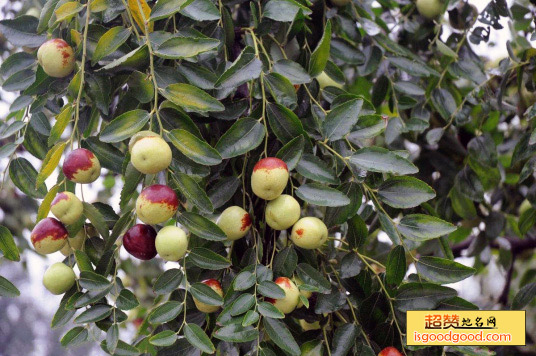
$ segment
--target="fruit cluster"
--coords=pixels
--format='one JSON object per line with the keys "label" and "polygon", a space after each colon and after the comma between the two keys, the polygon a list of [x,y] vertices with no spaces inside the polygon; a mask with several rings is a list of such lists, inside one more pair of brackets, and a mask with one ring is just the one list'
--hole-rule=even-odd
{"label": "fruit cluster", "polygon": [[[123,236],[122,243],[127,252],[141,260],[149,260],[158,255],[166,261],[177,261],[185,256],[188,246],[188,235],[182,228],[175,226],[165,226],[157,232],[153,226],[164,223],[175,215],[179,206],[179,200],[174,190],[167,185],[155,184],[144,188],[136,200],[136,216],[142,223],[132,226]],[[288,183],[289,173],[285,162],[277,158],[269,157],[260,160],[254,167],[251,176],[251,187],[254,194],[267,201],[265,213],[265,221],[273,230],[285,230],[292,227],[290,238],[296,246],[306,249],[317,249],[326,242],[328,235],[327,226],[317,217],[304,217],[300,219],[301,211],[300,203],[293,197],[283,193]],[[32,231],[31,240],[37,252],[44,254],[48,254],[60,251],[67,256],[73,251],[83,247],[86,234],[82,228],[71,239],[66,226],[80,224],[84,211],[83,202],[72,192],[67,191],[58,193],[51,205],[51,212],[57,219],[51,217],[41,220]],[[132,165],[142,174],[155,174],[168,168],[172,159],[172,153],[168,144],[163,138],[151,131],[141,131],[132,137],[129,144]],[[63,172],[66,178],[75,183],[86,184],[94,182],[100,175],[101,167],[98,158],[89,150],[79,147],[68,154],[63,163]],[[251,215],[240,206],[230,206],[223,211],[216,223],[226,235],[230,242],[245,237],[252,225]],[[49,268],[45,274],[43,282],[52,293],[62,294],[72,287],[75,281],[75,275],[72,268],[62,263],[56,263]],[[301,291],[291,279],[279,276],[274,282],[285,291],[285,298],[268,300],[285,314],[292,312],[300,303],[300,293],[306,298],[311,297],[311,292]],[[217,293],[223,296],[222,287],[218,281],[210,279],[203,282]],[[208,313],[216,311],[218,307],[207,305],[193,298],[199,310]]]}

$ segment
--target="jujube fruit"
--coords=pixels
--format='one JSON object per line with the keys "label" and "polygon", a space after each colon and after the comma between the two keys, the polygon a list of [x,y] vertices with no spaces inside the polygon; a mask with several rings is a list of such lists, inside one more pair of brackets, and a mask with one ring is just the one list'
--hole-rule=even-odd
{"label": "jujube fruit", "polygon": [[424,17],[431,20],[437,18],[441,14],[443,9],[443,5],[440,0],[416,0],[416,6],[420,14]]}
{"label": "jujube fruit", "polygon": [[138,197],[136,203],[136,214],[141,221],[147,224],[158,224],[166,221],[173,217],[178,209],[179,201],[174,190],[167,186],[157,184],[144,188]]}
{"label": "jujube fruit", "polygon": [[236,240],[241,238],[245,236],[250,229],[252,224],[250,214],[239,206],[232,206],[225,209],[220,216],[217,221],[217,225],[224,231],[227,236],[228,240]]}
{"label": "jujube fruit", "polygon": [[50,254],[58,251],[66,244],[68,236],[68,231],[62,223],[56,219],[48,217],[42,220],[35,226],[31,233],[31,241],[36,251],[42,254]]}
{"label": "jujube fruit", "polygon": [[38,61],[46,74],[52,77],[60,78],[68,76],[73,70],[76,62],[73,49],[67,42],[62,39],[57,38],[49,40],[42,44],[38,50],[37,55]]}
{"label": "jujube fruit", "polygon": [[283,194],[267,203],[265,214],[266,223],[274,230],[286,230],[296,223],[300,217],[301,208],[297,200],[289,195]]}
{"label": "jujube fruit", "polygon": [[273,157],[267,157],[257,162],[253,169],[253,172],[251,176],[251,186],[254,194],[263,199],[268,200],[272,200],[281,195],[287,184],[289,176],[288,168],[285,162],[280,159]]}
{"label": "jujube fruit", "polygon": [[73,286],[75,282],[76,276],[72,268],[63,263],[59,262],[51,265],[45,272],[43,278],[43,283],[46,289],[52,293],[56,295],[62,294],[66,292]]}
{"label": "jujube fruit", "polygon": [[155,245],[156,233],[155,229],[148,225],[140,224],[136,224],[126,232],[123,238],[123,244],[126,250],[133,256],[141,260],[149,260],[155,257],[157,253]]}
{"label": "jujube fruit", "polygon": [[162,137],[151,131],[141,131],[132,137],[129,143],[129,149],[131,156],[131,163],[137,170],[144,174],[155,174],[165,169],[170,165],[172,158],[172,153],[168,143],[162,139]]}
{"label": "jujube fruit", "polygon": [[315,217],[305,217],[297,221],[292,230],[290,237],[293,243],[297,246],[306,249],[315,249],[321,247],[326,242],[328,235],[328,231],[326,226],[323,221]]}
{"label": "jujube fruit", "polygon": [[298,287],[289,278],[285,277],[278,277],[275,282],[285,293],[285,297],[280,299],[267,298],[267,301],[271,303],[283,313],[286,314],[290,313],[295,310],[297,306],[299,301],[299,297],[300,293]]}
{"label": "jujube fruit", "polygon": [[83,205],[76,195],[70,192],[66,191],[58,194],[56,196],[52,202],[50,210],[55,217],[63,223],[68,225],[73,224],[79,220],[82,215],[83,211]]}
{"label": "jujube fruit", "polygon": [[64,161],[62,169],[66,178],[76,183],[85,184],[94,182],[99,177],[101,170],[101,166],[97,157],[89,150],[83,148],[79,148],[68,153]]}
{"label": "jujube fruit", "polygon": [[158,255],[163,259],[167,261],[177,261],[185,256],[188,246],[188,238],[184,230],[176,226],[166,226],[159,231],[156,237],[155,245]]}
{"label": "jujube fruit", "polygon": [[377,355],[380,356],[402,356],[402,355],[396,348],[392,347],[387,347],[380,351],[381,352]]}

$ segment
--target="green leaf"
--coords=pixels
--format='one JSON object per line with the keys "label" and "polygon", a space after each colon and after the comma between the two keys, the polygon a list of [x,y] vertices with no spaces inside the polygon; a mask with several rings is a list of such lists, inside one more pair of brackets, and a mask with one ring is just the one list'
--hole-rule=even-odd
{"label": "green leaf", "polygon": [[75,259],[80,271],[86,271],[93,272],[93,269],[90,258],[88,256],[84,251],[79,250],[75,250],[74,255],[75,255]]}
{"label": "green leaf", "polygon": [[336,207],[341,206],[345,206],[349,204],[350,200],[345,194],[340,191],[336,189],[325,186],[318,183],[308,183],[300,186],[296,191],[296,195],[301,199],[311,204],[322,206]]}
{"label": "green leaf", "polygon": [[9,168],[9,176],[14,185],[27,195],[37,199],[43,199],[47,193],[46,185],[40,185],[36,190],[36,182],[38,173],[28,160],[22,157],[18,157],[11,161]]}
{"label": "green leaf", "polygon": [[173,344],[177,341],[177,336],[175,332],[171,330],[165,330],[149,338],[149,343],[153,345],[161,347],[174,345]]}
{"label": "green leaf", "polygon": [[287,165],[289,171],[293,170],[297,165],[303,154],[304,149],[305,145],[305,141],[304,136],[298,136],[286,144],[277,152],[276,157],[284,161]]}
{"label": "green leaf", "polygon": [[216,182],[209,190],[207,193],[215,209],[222,207],[225,203],[231,199],[238,188],[241,184],[241,182],[235,175],[230,177],[223,177]]}
{"label": "green leaf", "polygon": [[285,297],[285,293],[283,289],[278,286],[278,285],[271,281],[262,281],[257,287],[257,291],[262,295],[266,297],[276,299],[280,299]]}
{"label": "green leaf", "polygon": [[350,203],[348,205],[340,207],[333,207],[327,208],[325,214],[324,221],[328,227],[336,225],[341,225],[356,214],[362,203],[362,198],[363,194],[359,186],[356,182],[347,182],[336,188],[350,199]]}
{"label": "green leaf", "polygon": [[8,19],[0,21],[0,31],[6,39],[14,45],[19,47],[26,46],[32,48],[38,47],[46,41],[47,37],[44,35],[37,35],[38,20],[34,16],[23,15],[13,19]]}
{"label": "green leaf", "polygon": [[119,329],[118,324],[114,323],[108,330],[106,334],[106,348],[113,354],[117,346],[119,339]]}
{"label": "green leaf", "polygon": [[20,260],[20,256],[19,251],[16,245],[13,237],[9,229],[2,225],[0,225],[0,250],[3,254],[3,257],[9,260],[18,262]]}
{"label": "green leaf", "polygon": [[255,324],[259,319],[259,314],[256,312],[252,310],[249,310],[245,315],[242,322],[242,326],[245,327]]}
{"label": "green leaf", "polygon": [[285,318],[285,315],[276,307],[271,303],[265,302],[260,302],[257,307],[259,313],[265,317],[268,318],[281,319]]}
{"label": "green leaf", "polygon": [[331,32],[331,22],[332,21],[328,20],[324,28],[323,34],[317,46],[313,52],[310,59],[309,66],[309,74],[313,77],[318,76],[325,68],[329,58],[330,54]]}
{"label": "green leaf", "polygon": [[19,72],[17,72],[11,76],[3,82],[2,89],[7,92],[23,91],[29,88],[36,80],[36,73],[31,69],[26,69]]}
{"label": "green leaf", "polygon": [[333,340],[333,348],[331,354],[333,356],[345,356],[350,350],[354,345],[359,332],[359,326],[350,323],[339,326],[335,331],[335,334]]}
{"label": "green leaf", "polygon": [[469,220],[473,219],[477,214],[475,206],[473,201],[461,193],[459,191],[457,187],[453,186],[449,194],[450,199],[452,207],[455,213],[464,219]]}
{"label": "green leaf", "polygon": [[246,46],[240,55],[224,73],[219,78],[214,85],[216,89],[236,88],[239,86],[247,82],[258,78],[262,69],[262,64],[255,54],[255,52],[252,47]]}
{"label": "green leaf", "polygon": [[102,291],[108,289],[111,285],[110,281],[103,276],[90,271],[81,271],[79,281],[81,287],[91,291]]}
{"label": "green leaf", "polygon": [[293,109],[297,106],[297,98],[296,91],[292,83],[285,77],[277,73],[270,73],[265,75],[263,81],[268,89],[271,95],[278,104],[286,106]]}
{"label": "green leaf", "polygon": [[204,239],[214,241],[223,241],[227,240],[227,236],[216,224],[204,217],[195,213],[189,212],[184,212],[178,216],[178,222],[186,227],[192,233]]}
{"label": "green leaf", "polygon": [[230,261],[224,257],[209,249],[200,247],[197,247],[192,249],[188,255],[187,259],[195,265],[203,269],[214,270],[219,270],[227,268],[231,265]]}
{"label": "green leaf", "polygon": [[250,309],[255,305],[255,298],[252,294],[248,293],[244,293],[237,298],[236,299],[233,303],[230,312],[231,315],[234,316],[240,315],[246,312]]}
{"label": "green leaf", "polygon": [[431,95],[431,100],[434,106],[445,121],[448,121],[452,115],[456,112],[457,105],[452,95],[448,90],[440,88],[435,88]]}
{"label": "green leaf", "polygon": [[278,275],[288,277],[292,276],[297,266],[298,258],[297,254],[295,250],[291,245],[278,252],[275,257],[273,263],[273,269],[275,274]]}
{"label": "green leaf", "polygon": [[117,299],[116,300],[116,307],[122,310],[130,310],[136,308],[139,304],[139,303],[134,293],[127,289],[122,289]]}
{"label": "green leaf", "polygon": [[131,34],[131,29],[120,26],[117,26],[112,28],[102,35],[99,40],[93,53],[92,61],[92,65],[94,65],[102,59],[111,54],[118,49],[121,45],[127,41]]}
{"label": "green leaf", "polygon": [[387,258],[386,267],[386,281],[388,284],[399,285],[403,280],[406,273],[407,267],[406,263],[405,250],[403,246],[399,245],[393,248],[389,253]]}
{"label": "green leaf", "polygon": [[143,128],[152,116],[145,110],[136,109],[136,110],[129,111],[122,114],[109,123],[100,133],[99,137],[102,142],[110,143],[121,142],[131,137]]}
{"label": "green leaf", "polygon": [[223,305],[223,300],[221,296],[215,292],[212,288],[207,285],[203,283],[195,283],[191,285],[190,290],[191,294],[199,301],[209,305],[215,306],[219,306]]}
{"label": "green leaf", "polygon": [[430,283],[406,283],[399,288],[395,299],[395,305],[397,309],[403,312],[409,310],[434,309],[441,302],[456,296],[456,292],[454,289]]}
{"label": "green leaf", "polygon": [[476,273],[475,269],[451,260],[438,257],[427,256],[423,256],[416,262],[416,268],[419,275],[432,282],[443,284],[454,283],[465,279]]}
{"label": "green leaf", "polygon": [[389,150],[379,147],[369,147],[360,149],[350,157],[350,163],[354,164],[364,170],[374,172],[398,174],[399,175],[413,174],[418,172],[417,167],[413,163]]}
{"label": "green leaf", "polygon": [[36,181],[36,187],[43,185],[46,179],[55,171],[58,166],[64,150],[66,146],[66,142],[60,142],[62,143],[57,143],[54,147],[49,150],[43,161],[40,171],[37,176]]}
{"label": "green leaf", "polygon": [[198,38],[194,37],[173,37],[164,42],[155,50],[155,54],[159,57],[167,59],[181,59],[193,57],[205,52],[207,52],[216,49],[220,44],[219,40],[207,37],[202,37]]}
{"label": "green leaf", "polygon": [[218,329],[213,335],[216,338],[224,341],[237,343],[250,342],[255,340],[259,337],[259,333],[257,329],[250,326],[245,327],[239,324],[231,324]]}
{"label": "green leaf", "polygon": [[393,177],[382,183],[378,190],[378,195],[381,200],[387,204],[395,208],[413,208],[431,199],[435,198],[436,195],[434,190],[425,183],[418,179],[413,177],[404,177]]}
{"label": "green leaf", "polygon": [[310,265],[305,263],[300,263],[297,267],[296,271],[298,275],[303,282],[305,284],[312,287],[317,291],[321,293],[329,293],[331,289],[331,285],[329,281],[324,277],[322,273]]}
{"label": "green leaf", "polygon": [[[365,242],[368,235],[368,229],[366,224],[362,218],[358,215],[354,215],[348,222],[348,232],[346,238],[351,248],[358,248],[362,246]],[[380,219],[381,221],[381,214]]]}
{"label": "green leaf", "polygon": [[287,78],[292,84],[297,85],[303,84],[310,83],[312,79],[311,77],[305,70],[301,65],[293,61],[286,59],[280,59],[273,65],[272,70],[277,73]]}
{"label": "green leaf", "polygon": [[196,206],[201,211],[205,213],[210,213],[214,211],[212,204],[205,191],[198,184],[192,177],[183,173],[177,172],[172,175],[174,181],[177,185],[182,194],[187,198],[188,202]]}
{"label": "green leaf", "polygon": [[109,239],[109,234],[108,225],[107,225],[104,217],[98,209],[94,206],[88,203],[83,202],[83,209],[84,215],[93,225],[104,239],[105,241]]}
{"label": "green leaf", "polygon": [[345,102],[332,108],[326,116],[322,129],[324,137],[331,141],[340,140],[350,132],[353,126],[357,123],[361,109],[363,105],[363,99],[354,99]]}
{"label": "green leaf", "polygon": [[51,188],[42,201],[40,207],[39,205],[36,221],[36,223],[43,219],[47,217],[50,211],[50,207],[53,200],[57,194],[59,190],[60,186],[56,185]]}
{"label": "green leaf", "polygon": [[159,0],[152,8],[150,18],[151,21],[156,21],[170,16],[183,9],[194,1],[192,0]]}
{"label": "green leaf", "polygon": [[218,8],[214,5],[212,1],[208,0],[194,0],[191,4],[180,10],[181,14],[194,20],[201,21],[214,21],[220,19],[220,14]]}
{"label": "green leaf", "polygon": [[519,230],[524,236],[536,223],[536,209],[532,208],[529,208],[523,212],[519,218],[518,224]]}
{"label": "green leaf", "polygon": [[285,325],[285,324],[275,319],[267,318],[263,318],[263,324],[265,329],[267,333],[275,344],[283,350],[291,355],[300,356],[301,352],[299,347],[292,335]]}
{"label": "green leaf", "polygon": [[305,133],[302,124],[297,115],[285,106],[275,103],[276,104],[269,103],[266,108],[267,112],[267,116],[270,127],[279,140],[284,144],[288,143],[299,136]]}
{"label": "green leaf", "polygon": [[51,324],[51,328],[54,329],[63,326],[68,323],[75,314],[77,310],[73,308],[71,309],[67,309],[67,305],[69,300],[72,296],[67,292],[62,299],[59,306],[52,319]]}
{"label": "green leaf", "polygon": [[69,105],[64,106],[62,110],[56,117],[56,121],[50,132],[50,135],[48,139],[48,145],[51,146],[55,144],[60,138],[71,119],[73,115],[74,109],[72,105],[68,104]]}
{"label": "green leaf", "polygon": [[512,305],[512,310],[520,310],[526,307],[536,296],[536,282],[528,284],[524,286],[518,291],[513,300]]}
{"label": "green leaf", "polygon": [[157,307],[149,314],[148,319],[149,323],[154,324],[160,324],[168,322],[176,318],[181,312],[183,308],[183,303],[176,301],[169,301],[162,304]]}
{"label": "green leaf", "polygon": [[398,229],[402,235],[411,240],[418,241],[423,241],[440,237],[441,236],[446,235],[456,230],[455,226],[441,219],[427,215],[421,214],[411,214],[403,217],[398,225]]}
{"label": "green leaf", "polygon": [[5,278],[1,276],[0,277],[0,296],[3,297],[7,297],[12,298],[17,297],[20,295],[20,291],[11,282]]}
{"label": "green leaf", "polygon": [[183,83],[176,83],[168,86],[163,90],[161,92],[164,97],[185,110],[190,111],[203,113],[208,112],[223,111],[225,108],[219,101],[202,90],[194,86]]}
{"label": "green leaf", "polygon": [[296,167],[296,171],[306,178],[322,183],[333,184],[337,184],[340,182],[328,164],[323,161],[318,157],[314,155],[308,153],[304,153],[301,158]]}
{"label": "green leaf", "polygon": [[222,158],[226,159],[242,155],[252,150],[260,145],[265,135],[265,128],[259,121],[247,117],[238,120],[233,124],[229,130],[222,135],[215,148],[220,154]]}
{"label": "green leaf", "polygon": [[233,286],[234,290],[239,291],[247,290],[248,289],[253,286],[256,282],[256,275],[248,271],[241,271],[235,278],[233,282]]}
{"label": "green leaf", "polygon": [[284,22],[291,22],[295,19],[297,14],[301,12],[303,14],[308,15],[312,13],[310,9],[299,2],[294,0],[270,0],[266,5],[264,9],[263,16],[271,19],[275,21]]}
{"label": "green leaf", "polygon": [[183,274],[180,269],[168,269],[158,277],[153,286],[153,290],[155,294],[160,295],[167,294],[172,292],[178,288],[183,278]]}
{"label": "green leaf", "polygon": [[219,164],[222,162],[222,158],[219,153],[206,142],[188,131],[181,129],[175,129],[168,133],[167,137],[168,137],[171,143],[185,155],[197,163],[210,166]]}
{"label": "green leaf", "polygon": [[79,12],[85,7],[82,4],[76,1],[70,1],[64,3],[55,10],[54,13],[56,17],[56,23],[63,21],[69,21]]}
{"label": "green leaf", "polygon": [[104,319],[111,315],[112,310],[111,306],[107,305],[96,305],[86,310],[79,315],[73,320],[77,324],[93,323]]}
{"label": "green leaf", "polygon": [[89,334],[87,329],[83,327],[76,327],[69,330],[62,338],[60,342],[62,346],[67,348],[77,346],[87,341]]}
{"label": "green leaf", "polygon": [[184,334],[189,343],[203,352],[211,354],[215,352],[215,348],[211,341],[202,328],[195,324],[184,324]]}

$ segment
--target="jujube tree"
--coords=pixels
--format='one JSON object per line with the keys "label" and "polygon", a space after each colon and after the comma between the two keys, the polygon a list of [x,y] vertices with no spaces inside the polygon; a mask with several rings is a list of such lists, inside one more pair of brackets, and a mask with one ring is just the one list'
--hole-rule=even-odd
{"label": "jujube tree", "polygon": [[[4,90],[18,93],[0,130],[0,156],[6,160],[7,189],[15,188],[40,202],[30,239],[35,251],[56,261],[44,274],[43,284],[53,294],[64,294],[51,327],[71,326],[60,342],[68,348],[90,340],[96,334],[103,352],[116,355],[228,354],[293,355],[442,355],[443,347],[408,347],[405,341],[405,311],[412,309],[479,309],[445,284],[461,281],[486,268],[492,251],[506,271],[504,291],[494,307],[526,309],[536,294],[535,269],[522,271],[536,244],[535,143],[532,120],[536,115],[535,94],[534,4],[518,1],[509,6],[502,0],[490,2],[476,22],[475,8],[466,2],[425,0],[394,2],[279,0],[245,1],[177,0],[68,1],[47,0],[38,18],[27,15],[0,21],[0,32],[16,48],[0,67]],[[516,31],[508,45],[508,56],[495,65],[482,61],[471,45],[488,41],[492,32],[501,30],[500,17],[513,22]],[[0,247],[6,260],[19,261],[22,237],[0,228]],[[86,202],[83,192],[95,188],[98,178],[106,183],[98,201]],[[0,295],[19,295],[15,286],[1,276]],[[125,334],[124,324],[141,320],[135,336]],[[144,270],[149,266],[161,273],[133,276],[133,269]],[[472,267],[454,260],[463,254],[475,258]],[[457,355],[477,350],[452,346],[448,351]],[[111,204],[111,186],[119,189],[119,204]]]}

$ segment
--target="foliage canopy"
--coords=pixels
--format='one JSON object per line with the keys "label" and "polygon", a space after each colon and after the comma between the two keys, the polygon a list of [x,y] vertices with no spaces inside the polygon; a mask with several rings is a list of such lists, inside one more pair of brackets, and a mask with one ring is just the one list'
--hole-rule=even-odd
{"label": "foliage canopy", "polygon": [[[505,308],[526,309],[536,295],[536,270],[518,271],[519,281],[512,283],[516,264],[531,260],[536,241],[535,131],[536,97],[534,4],[515,0],[509,7],[504,0],[492,1],[477,18],[474,7],[460,0],[442,4],[445,15],[433,20],[421,16],[411,1],[205,0],[95,0],[87,1],[48,0],[41,6],[39,19],[28,14],[0,21],[0,31],[12,46],[0,69],[3,91],[19,93],[0,129],[1,153],[10,182],[27,196],[41,201],[36,221],[48,216],[51,202],[59,191],[81,191],[60,172],[56,182],[49,180],[70,150],[83,146],[95,154],[103,167],[104,187],[98,202],[84,203],[82,220],[67,227],[73,237],[83,228],[88,237],[84,247],[63,260],[79,270],[77,283],[65,294],[52,321],[52,328],[75,322],[60,342],[68,348],[90,340],[90,328],[101,329],[101,349],[112,355],[187,355],[199,352],[274,355],[281,350],[290,355],[372,355],[392,344],[406,354],[441,355],[442,347],[419,349],[404,346],[406,309],[478,309],[445,284],[461,281],[486,268],[493,250],[507,273],[505,290],[495,304]],[[164,263],[159,257],[142,263],[120,252],[123,233],[136,222],[135,203],[141,187],[158,183],[174,188],[182,204],[173,220],[190,231],[188,253],[179,263]],[[291,176],[285,192],[299,199],[302,216],[319,216],[329,228],[329,243],[317,250],[303,250],[290,243],[288,231],[278,232],[265,225],[265,201],[252,194],[249,180],[255,163],[266,156],[285,160]],[[140,130],[153,130],[171,144],[173,156],[170,168],[156,175],[143,175],[130,164],[129,139]],[[64,78],[49,77],[37,63],[36,49],[49,38],[62,38],[73,47],[77,61],[74,73]],[[230,244],[214,220],[226,207],[237,204],[251,214],[253,225],[247,236]],[[304,306],[285,316],[264,298],[281,298],[282,290],[271,281],[280,276],[299,278],[301,290],[313,292],[311,299],[300,298]],[[514,30],[507,46],[509,56],[494,64],[476,54],[471,46],[489,41],[490,33],[503,29],[500,19],[509,21]],[[1,227],[0,244],[4,260],[19,261],[22,247],[20,226]],[[191,296],[222,308],[217,314],[203,314],[196,309]],[[20,293],[12,283],[0,276],[0,295],[12,297]],[[199,282],[213,277],[223,284],[223,299]],[[122,338],[123,325],[134,320],[139,324],[135,339]],[[453,260],[463,253],[475,258],[472,268]],[[120,188],[119,205],[110,205],[113,187]],[[470,348],[452,348],[451,353],[482,354]],[[300,322],[318,323],[319,327],[303,332]]]}

